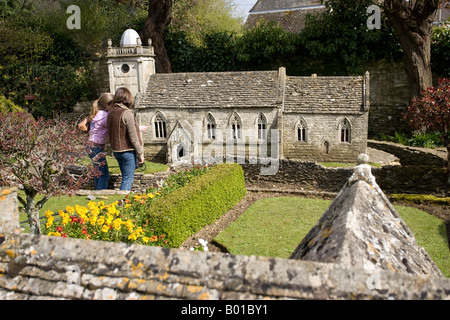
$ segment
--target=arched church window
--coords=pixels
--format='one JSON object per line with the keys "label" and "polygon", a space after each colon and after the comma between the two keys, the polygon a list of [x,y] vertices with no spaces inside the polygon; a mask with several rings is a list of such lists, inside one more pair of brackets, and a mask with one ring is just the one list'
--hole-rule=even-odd
{"label": "arched church window", "polygon": [[298,122],[297,127],[297,140],[300,141],[306,142],[307,140],[306,134],[307,132],[307,128],[306,123],[304,119],[302,119]]}
{"label": "arched church window", "polygon": [[155,128],[155,137],[158,138],[165,138],[167,137],[166,124],[165,120],[162,116],[161,114],[157,114],[155,118],[154,124]]}
{"label": "arched church window", "polygon": [[261,113],[258,118],[258,139],[262,139],[260,140],[266,139],[266,135],[267,123],[266,117]]}
{"label": "arched church window", "polygon": [[351,128],[350,125],[349,121],[346,119],[344,119],[341,124],[341,130],[340,128],[341,134],[341,142],[345,142],[349,143],[350,141]]}
{"label": "arched church window", "polygon": [[215,139],[216,137],[216,125],[214,117],[210,114],[209,113],[206,120],[208,140],[209,139]]}
{"label": "arched church window", "polygon": [[241,139],[241,122],[237,114],[234,114],[231,120],[231,126],[233,137],[236,141],[237,140]]}

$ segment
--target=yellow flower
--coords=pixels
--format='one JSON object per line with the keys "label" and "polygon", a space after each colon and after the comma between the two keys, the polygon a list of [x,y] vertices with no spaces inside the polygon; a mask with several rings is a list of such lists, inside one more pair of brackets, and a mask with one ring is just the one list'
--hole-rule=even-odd
{"label": "yellow flower", "polygon": [[155,195],[151,193],[150,193],[146,195],[148,196],[147,197],[151,199],[155,197]]}
{"label": "yellow flower", "polygon": [[138,227],[135,231],[136,235],[138,235],[138,236],[144,232],[142,228],[140,227]]}
{"label": "yellow flower", "polygon": [[53,212],[49,210],[48,209],[45,213],[45,216],[48,218],[52,217],[54,213],[55,212]]}
{"label": "yellow flower", "polygon": [[143,237],[142,239],[144,243],[148,243],[150,239],[149,237]]}
{"label": "yellow flower", "polygon": [[89,201],[88,205],[87,203],[87,208],[91,211],[95,209],[96,207],[97,209],[97,204],[95,202],[91,201]]}
{"label": "yellow flower", "polygon": [[105,233],[109,231],[109,229],[108,225],[103,225],[102,229],[100,230]]}
{"label": "yellow flower", "polygon": [[128,240],[137,240],[137,238],[136,234],[132,233],[134,234],[130,234],[128,237]]}
{"label": "yellow flower", "polygon": [[126,204],[124,207],[124,209],[131,207],[131,204]]}
{"label": "yellow flower", "polygon": [[88,209],[88,208],[82,206],[76,205],[75,208],[75,210],[78,215],[85,214],[87,213]]}
{"label": "yellow flower", "polygon": [[74,207],[68,206],[66,206],[66,212],[69,214],[73,214],[74,212]]}
{"label": "yellow flower", "polygon": [[105,218],[104,216],[100,216],[97,220],[96,223],[99,225],[103,225],[105,222]]}
{"label": "yellow flower", "polygon": [[53,224],[54,219],[53,216],[50,216],[47,221],[46,226],[48,228],[52,226]]}
{"label": "yellow flower", "polygon": [[118,214],[121,212],[119,212],[114,204],[111,204],[108,208],[108,214],[111,215]]}
{"label": "yellow flower", "polygon": [[91,210],[91,215],[94,216],[98,216],[100,213],[99,209],[97,208],[95,208]]}
{"label": "yellow flower", "polygon": [[122,221],[120,218],[118,218],[114,220],[112,224],[114,229],[118,231],[121,229],[121,226],[123,222]]}
{"label": "yellow flower", "polygon": [[93,215],[95,216],[92,216],[89,220],[91,224],[91,225],[95,225],[97,220],[97,216]]}
{"label": "yellow flower", "polygon": [[132,220],[128,219],[130,220],[128,220],[125,222],[125,226],[128,230],[129,232],[133,232],[132,231],[134,227],[133,222],[132,224]]}
{"label": "yellow flower", "polygon": [[62,235],[58,232],[51,232],[47,235],[50,236],[58,236],[58,237]]}

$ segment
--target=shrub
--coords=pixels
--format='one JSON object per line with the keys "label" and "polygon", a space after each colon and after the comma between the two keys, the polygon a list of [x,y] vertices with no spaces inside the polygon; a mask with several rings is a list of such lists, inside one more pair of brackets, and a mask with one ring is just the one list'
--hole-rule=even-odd
{"label": "shrub", "polygon": [[207,173],[194,177],[190,183],[183,188],[180,188],[152,203],[146,217],[150,226],[154,229],[156,234],[162,234],[166,235],[168,241],[167,246],[172,247],[178,247],[190,236],[205,226],[213,222],[231,208],[244,197],[246,192],[243,171],[240,165],[236,164],[220,164],[210,169]]}
{"label": "shrub", "polygon": [[0,113],[18,112],[22,112],[24,110],[19,106],[18,106],[11,101],[7,99],[3,96],[0,96]]}
{"label": "shrub", "polygon": [[[25,193],[24,197],[18,197],[18,201],[24,206],[30,225],[30,233],[40,234],[39,211],[50,197],[73,193],[79,189],[95,174],[94,169],[91,164],[80,176],[75,176],[69,168],[79,165],[85,153],[85,137],[79,135],[72,123],[56,120],[35,119],[29,114],[25,112],[16,112],[14,113],[0,113],[0,185],[21,187]],[[38,194],[43,194],[43,198],[36,203],[35,199]]]}
{"label": "shrub", "polygon": [[445,197],[441,198],[430,195],[416,194],[393,194],[389,196],[391,199],[399,201],[403,201],[408,203],[423,204],[444,205],[450,205],[450,197]]}

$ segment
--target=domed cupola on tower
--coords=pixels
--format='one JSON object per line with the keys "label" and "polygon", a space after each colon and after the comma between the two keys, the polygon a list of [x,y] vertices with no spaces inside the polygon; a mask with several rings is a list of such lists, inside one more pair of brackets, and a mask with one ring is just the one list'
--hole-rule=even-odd
{"label": "domed cupola on tower", "polygon": [[154,49],[151,44],[151,39],[148,40],[149,46],[142,46],[142,41],[138,33],[132,29],[127,29],[122,35],[119,47],[113,47],[111,40],[109,38],[107,52],[110,90],[113,94],[119,86],[128,88],[136,99],[140,93],[144,93],[151,74],[155,74],[155,60]]}

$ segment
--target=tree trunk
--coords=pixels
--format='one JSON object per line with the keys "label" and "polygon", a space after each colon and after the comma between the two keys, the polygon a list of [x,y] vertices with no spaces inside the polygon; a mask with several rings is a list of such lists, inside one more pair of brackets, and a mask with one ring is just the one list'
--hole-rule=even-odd
{"label": "tree trunk", "polygon": [[27,214],[29,224],[30,228],[30,234],[41,234],[40,222],[39,215],[39,209],[36,207],[35,202],[35,198],[36,194],[32,192],[30,193],[25,190],[26,196],[26,202],[25,211]]}
{"label": "tree trunk", "polygon": [[148,39],[151,39],[154,47],[156,57],[155,58],[155,67],[157,73],[169,73],[172,71],[170,61],[166,49],[164,45],[163,36],[165,28],[170,24],[173,0],[149,0],[148,15],[144,28],[141,32],[141,36],[143,43],[148,45]]}
{"label": "tree trunk", "polygon": [[434,15],[439,5],[440,1],[436,0],[418,1],[420,0],[406,2],[399,0],[385,0],[384,7],[384,11],[391,25],[395,31],[398,37],[404,53],[405,64],[405,68],[409,83],[409,97],[411,102],[414,97],[420,96],[421,92],[432,86],[432,76],[430,60],[431,54],[431,46],[432,24]]}

